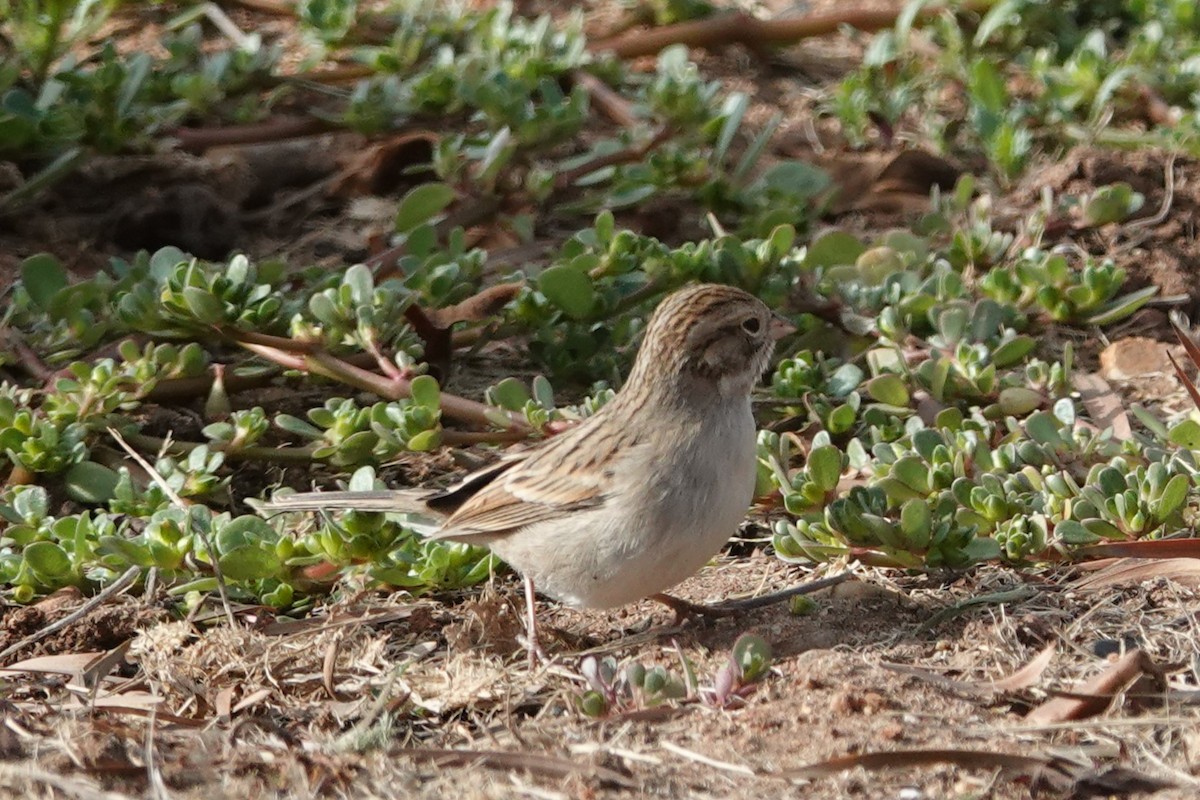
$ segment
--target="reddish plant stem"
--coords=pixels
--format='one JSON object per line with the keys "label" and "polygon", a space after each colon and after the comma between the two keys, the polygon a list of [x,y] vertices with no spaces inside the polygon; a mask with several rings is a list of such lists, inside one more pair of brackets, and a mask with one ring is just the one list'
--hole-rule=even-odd
{"label": "reddish plant stem", "polygon": [[[367,370],[319,349],[303,354],[287,353],[267,345],[238,341],[242,347],[283,366],[320,375],[391,400],[404,399],[411,396],[411,381],[403,377],[392,379]],[[447,417],[483,427],[493,425],[494,410],[481,403],[443,392],[441,396],[441,410]],[[512,414],[507,414],[510,431],[526,436],[532,432],[525,420]]]}
{"label": "reddish plant stem", "polygon": [[528,433],[513,430],[503,431],[463,431],[443,429],[441,435],[442,444],[453,446],[467,446],[475,444],[496,444],[523,441],[529,437]]}
{"label": "reddish plant stem", "polygon": [[663,127],[651,139],[641,144],[631,146],[625,149],[597,157],[570,170],[560,173],[555,180],[555,191],[566,190],[581,178],[606,167],[639,162],[650,152],[671,138],[674,132],[668,127]]}
{"label": "reddish plant stem", "polygon": [[8,343],[20,360],[15,365],[33,377],[42,382],[48,384],[56,377],[56,373],[42,361],[39,355],[28,346],[21,335],[14,329],[9,329],[0,333],[7,339]]}
{"label": "reddish plant stem", "polygon": [[300,118],[278,118],[261,123],[213,128],[195,128],[181,127],[174,130],[169,136],[175,139],[177,149],[194,154],[201,154],[214,147],[245,145],[311,136],[335,130],[337,126],[330,122],[313,117]]}
{"label": "reddish plant stem", "polygon": [[[425,358],[442,376],[449,372],[453,347],[449,328],[438,325],[418,304],[412,303],[405,310],[406,319],[425,345]],[[465,207],[461,207],[439,222],[435,227],[436,234],[440,238],[456,227],[467,228],[481,223],[493,217],[501,208],[502,200],[499,196],[488,195]],[[378,266],[377,280],[383,280],[393,275],[402,274],[397,261],[406,251],[406,242],[372,256],[365,262],[369,266]]]}
{"label": "reddish plant stem", "polygon": [[[144,402],[157,402],[187,400],[206,394],[210,391],[213,381],[212,373],[191,377],[166,379],[158,382],[148,393],[141,398]],[[227,392],[233,393],[266,386],[279,376],[278,371],[266,371],[250,375],[226,374],[224,379]],[[374,363],[369,353],[356,353],[343,357],[346,362],[362,366],[367,366]],[[231,338],[231,342],[237,341]]]}
{"label": "reddish plant stem", "polygon": [[293,355],[269,346],[247,342],[239,342],[240,346],[288,369],[304,371],[310,371],[304,356]]}
{"label": "reddish plant stem", "polygon": [[581,69],[572,70],[571,79],[575,84],[581,86],[589,92],[591,103],[603,114],[615,123],[627,128],[635,128],[641,121],[634,112],[631,104],[596,76]]}
{"label": "reddish plant stem", "polygon": [[[591,43],[588,48],[594,52],[609,52],[620,58],[629,59],[656,54],[667,47],[676,44],[709,49],[731,44],[740,44],[752,47],[773,44],[785,44],[835,33],[844,26],[867,32],[873,32],[894,26],[902,8],[901,4],[885,9],[851,9],[807,15],[802,17],[762,20],[743,12],[736,12],[623,35]],[[929,6],[918,11],[914,23],[921,24],[936,18],[951,9],[946,6]],[[970,0],[952,10],[985,11],[993,6],[996,0]]]}
{"label": "reddish plant stem", "polygon": [[257,344],[292,353],[306,354],[314,352],[320,347],[317,343],[266,334],[254,331],[245,331],[229,328],[221,328],[220,333],[227,341],[237,344],[245,342]]}
{"label": "reddish plant stem", "polygon": [[231,5],[255,12],[275,16],[291,18],[295,16],[295,9],[294,4],[272,0],[223,0],[218,5]]}
{"label": "reddish plant stem", "polygon": [[377,71],[367,65],[351,64],[340,64],[333,67],[325,69],[303,72],[288,76],[280,76],[276,80],[281,83],[290,81],[329,84],[346,83],[370,77]]}
{"label": "reddish plant stem", "polygon": [[389,379],[393,381],[405,380],[405,376],[393,361],[384,356],[384,355],[373,340],[369,340],[363,343],[369,355],[373,358],[376,365],[383,374]]}

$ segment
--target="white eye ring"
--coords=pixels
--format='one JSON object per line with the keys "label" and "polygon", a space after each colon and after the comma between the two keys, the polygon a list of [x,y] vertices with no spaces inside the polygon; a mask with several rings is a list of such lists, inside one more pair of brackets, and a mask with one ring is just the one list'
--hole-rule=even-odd
{"label": "white eye ring", "polygon": [[756,334],[760,332],[761,328],[761,322],[757,317],[748,317],[743,321],[741,326],[744,331],[751,334]]}

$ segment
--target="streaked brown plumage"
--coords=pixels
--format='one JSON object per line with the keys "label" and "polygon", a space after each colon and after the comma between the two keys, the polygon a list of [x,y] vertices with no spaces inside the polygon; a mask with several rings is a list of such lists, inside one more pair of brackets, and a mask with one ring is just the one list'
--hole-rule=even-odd
{"label": "streaked brown plumage", "polygon": [[433,538],[486,545],[525,577],[530,598],[533,584],[550,596],[580,607],[614,607],[661,592],[699,569],[733,533],[751,501],[755,475],[754,428],[749,392],[765,370],[778,332],[774,314],[757,298],[735,287],[704,284],[682,289],[665,298],[653,314],[629,378],[620,392],[594,416],[535,448],[498,462],[443,492],[325,492],[281,497],[267,507],[272,511],[339,507],[416,513],[445,518]]}

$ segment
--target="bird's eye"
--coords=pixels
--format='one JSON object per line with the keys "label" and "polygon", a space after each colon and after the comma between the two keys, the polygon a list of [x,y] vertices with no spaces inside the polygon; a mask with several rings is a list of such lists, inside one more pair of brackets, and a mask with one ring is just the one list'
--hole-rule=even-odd
{"label": "bird's eye", "polygon": [[747,317],[742,323],[743,330],[751,334],[757,334],[761,328],[761,321],[756,317]]}

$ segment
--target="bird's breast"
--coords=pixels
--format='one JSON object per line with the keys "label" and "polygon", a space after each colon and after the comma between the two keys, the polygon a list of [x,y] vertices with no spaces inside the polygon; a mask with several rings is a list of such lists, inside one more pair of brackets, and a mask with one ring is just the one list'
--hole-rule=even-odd
{"label": "bird's breast", "polygon": [[551,521],[541,522],[489,544],[500,557],[529,577],[542,592],[577,607],[604,608],[623,605],[665,590],[695,573],[720,550],[740,524],[752,499],[755,474],[754,424],[747,401],[743,406],[680,425],[664,424],[643,436],[615,463],[613,483],[602,504]]}

